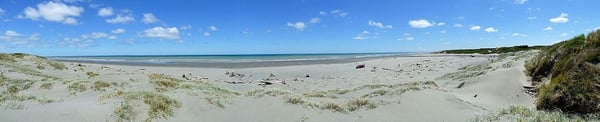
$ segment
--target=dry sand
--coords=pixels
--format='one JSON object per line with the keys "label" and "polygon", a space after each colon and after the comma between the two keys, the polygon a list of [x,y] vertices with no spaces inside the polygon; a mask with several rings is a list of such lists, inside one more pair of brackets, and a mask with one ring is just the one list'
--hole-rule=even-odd
{"label": "dry sand", "polygon": [[[236,69],[163,67],[151,67],[93,64],[84,64],[64,62],[69,70],[36,69],[46,76],[33,75],[16,71],[6,64],[0,66],[4,76],[11,79],[31,79],[30,88],[23,89],[10,97],[6,91],[0,104],[0,117],[2,121],[111,121],[124,120],[141,121],[145,120],[162,121],[239,121],[255,122],[276,121],[467,121],[478,115],[511,105],[517,105],[533,107],[533,98],[523,92],[522,85],[528,85],[527,78],[523,72],[523,62],[532,56],[534,52],[521,52],[511,56],[478,55],[474,57],[462,55],[441,55],[429,54],[416,57],[394,57],[349,63],[247,68]],[[159,104],[172,109],[172,114],[166,111],[158,111],[156,119],[148,119],[152,110],[165,110],[151,108],[150,104]],[[103,90],[91,90],[97,80],[111,84]],[[152,84],[151,73],[166,81],[161,85]],[[17,81],[3,84],[0,90],[7,91],[9,86],[21,83]],[[16,100],[15,97],[35,96],[35,99]],[[45,83],[52,83],[52,88],[46,89],[39,87]],[[354,69],[358,64],[365,64],[366,68]],[[99,76],[89,77],[87,72],[94,72]],[[31,64],[31,62],[21,61],[17,64]],[[86,91],[75,91],[81,87]],[[48,80],[47,76],[58,77]],[[175,100],[170,102],[162,101],[166,99]],[[188,79],[182,77],[185,73]]]}

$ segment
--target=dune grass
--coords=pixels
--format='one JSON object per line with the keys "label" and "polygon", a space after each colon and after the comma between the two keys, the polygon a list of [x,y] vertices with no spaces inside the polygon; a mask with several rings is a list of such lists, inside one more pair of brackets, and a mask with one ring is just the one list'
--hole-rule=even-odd
{"label": "dune grass", "polygon": [[166,90],[173,89],[179,87],[180,83],[184,81],[183,80],[175,78],[172,77],[165,74],[149,74],[148,77],[150,79],[150,83],[151,83],[155,85],[157,90],[161,92],[168,91]]}
{"label": "dune grass", "polygon": [[308,102],[302,97],[298,96],[294,96],[289,98],[288,98],[286,102],[292,104],[303,104]]}
{"label": "dune grass", "polygon": [[150,121],[161,118],[168,118],[174,116],[174,110],[181,107],[181,102],[178,101],[166,95],[162,94],[158,92],[142,91],[130,92],[125,92],[121,90],[117,90],[112,93],[104,94],[100,96],[99,100],[114,99],[122,99],[119,105],[114,110],[112,116],[118,121],[136,121],[135,117],[137,113],[134,112],[135,107],[131,105],[131,102],[140,101],[149,106],[146,115],[147,116],[143,121]]}
{"label": "dune grass", "polygon": [[111,116],[115,117],[116,120],[114,121],[121,122],[130,122],[135,120],[135,116],[138,114],[133,110],[133,106],[130,105],[129,102],[124,101],[118,106],[117,107],[113,112],[113,115]]}
{"label": "dune grass", "polygon": [[100,74],[93,72],[86,72],[86,76],[87,74],[88,78],[92,78],[97,76]]}
{"label": "dune grass", "polygon": [[596,121],[600,121],[599,115],[587,115],[583,117],[575,115],[566,114],[562,112],[556,111],[542,111],[529,108],[521,106],[511,106],[508,108],[506,108],[483,115],[480,115],[469,121],[478,122],[482,122],[503,121],[507,121],[530,122],[579,122]]}
{"label": "dune grass", "polygon": [[[526,63],[526,72],[531,78],[533,83],[542,84],[538,87],[536,105],[537,109],[553,111],[558,110],[570,113],[585,114],[591,114],[600,112],[600,81],[600,68],[598,64],[600,64],[600,31],[591,32],[587,37],[584,35],[580,35],[568,40],[558,43],[547,49],[542,51],[534,58]],[[550,79],[548,82],[542,79]]]}
{"label": "dune grass", "polygon": [[42,83],[40,86],[41,89],[44,89],[49,90],[53,88],[53,83],[49,82],[44,82],[46,83]]}
{"label": "dune grass", "polygon": [[105,88],[107,88],[111,86],[112,84],[107,82],[101,81],[100,80],[95,82],[91,85],[91,89],[95,91],[105,91]]}
{"label": "dune grass", "polygon": [[206,94],[204,99],[206,99],[209,104],[212,104],[218,107],[224,108],[227,103],[229,98],[240,95],[240,93],[219,87],[209,83],[196,81],[187,81],[175,78],[165,74],[151,74],[147,76],[150,80],[150,83],[154,84],[156,90],[160,92],[166,92],[171,90],[184,89],[195,91],[200,91]]}
{"label": "dune grass", "polygon": [[350,111],[356,111],[362,108],[372,109],[377,107],[378,106],[370,101],[371,100],[365,99],[356,99],[354,100],[353,100],[347,103],[347,109]]}
{"label": "dune grass", "polygon": [[254,90],[249,91],[244,95],[249,96],[254,96],[258,97],[269,96],[278,96],[291,94],[291,92],[277,89],[256,89]]}
{"label": "dune grass", "polygon": [[30,95],[20,94],[1,93],[0,96],[0,106],[2,106],[6,109],[24,109],[26,108],[23,103],[23,102],[27,101],[36,102],[40,104],[45,104],[55,102],[55,100],[47,97],[39,97]]}
{"label": "dune grass", "polygon": [[89,81],[80,81],[72,83],[68,86],[69,91],[73,92],[70,94],[76,94],[78,92],[85,92],[87,89],[87,84],[85,84]]}
{"label": "dune grass", "polygon": [[506,47],[490,48],[470,49],[466,49],[446,50],[438,52],[440,53],[461,54],[476,54],[474,53],[483,54],[497,54],[504,53],[515,52],[531,50],[538,50],[548,48],[548,46],[531,46],[524,45],[520,46]]}

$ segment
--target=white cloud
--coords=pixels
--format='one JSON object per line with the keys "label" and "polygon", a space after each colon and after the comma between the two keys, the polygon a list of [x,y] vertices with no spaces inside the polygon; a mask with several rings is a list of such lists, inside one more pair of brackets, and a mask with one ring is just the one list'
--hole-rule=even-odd
{"label": "white cloud", "polygon": [[101,38],[105,38],[109,37],[109,35],[105,33],[99,32],[92,32],[90,35],[90,37],[96,39]]}
{"label": "white cloud", "polygon": [[11,44],[18,45],[24,47],[35,47],[31,43],[39,40],[39,34],[35,33],[28,36],[26,36],[15,31],[11,30],[7,30],[2,34],[0,34],[0,40],[5,41]]}
{"label": "white cloud", "polygon": [[178,29],[179,28],[173,27],[154,27],[152,28],[151,28],[144,30],[144,37],[156,38],[163,39],[167,39],[171,40],[180,39],[180,33]]}
{"label": "white cloud", "polygon": [[112,30],[111,33],[118,34],[127,32],[126,31],[126,30],[121,28],[117,28],[119,29]]}
{"label": "white cloud", "polygon": [[514,0],[514,3],[517,4],[521,4],[521,5],[526,3],[528,0]]}
{"label": "white cloud", "polygon": [[127,23],[131,21],[133,21],[136,19],[134,18],[130,15],[119,15],[121,14],[117,15],[115,18],[109,19],[104,20],[108,23],[114,24],[119,23]]}
{"label": "white cloud", "polygon": [[565,23],[569,21],[568,16],[568,14],[566,13],[562,13],[557,17],[549,19],[550,22],[557,23]]}
{"label": "white cloud", "polygon": [[383,29],[391,29],[392,27],[392,25],[384,25],[383,23],[370,20],[368,22],[369,27],[370,26],[372,26],[377,27]]}
{"label": "white cloud", "polygon": [[477,31],[481,29],[481,26],[472,26],[470,29],[470,30]]}
{"label": "white cloud", "polygon": [[98,16],[111,16],[115,13],[113,13],[113,9],[111,7],[107,7],[105,8],[101,8],[98,12]]}
{"label": "white cloud", "polygon": [[[364,40],[372,38],[370,35],[370,32],[366,30],[365,30],[359,34],[358,34],[352,38],[355,40]],[[373,38],[375,38],[374,36]]]}
{"label": "white cloud", "polygon": [[303,31],[306,27],[306,26],[304,22],[300,22],[292,23],[288,22],[287,25],[288,27],[292,27],[298,30]]}
{"label": "white cloud", "polygon": [[59,44],[66,45],[68,47],[88,47],[92,46],[95,41],[96,40],[89,39],[73,38],[63,38],[63,40],[59,42]]}
{"label": "white cloud", "polygon": [[554,29],[551,27],[547,27],[542,30],[546,31],[550,31]]}
{"label": "white cloud", "polygon": [[519,33],[513,33],[512,36],[517,37],[523,37],[527,36],[527,35]]}
{"label": "white cloud", "polygon": [[345,12],[339,9],[337,9],[335,10],[330,11],[330,14],[334,16],[340,17],[344,17],[350,14],[347,12]]}
{"label": "white cloud", "polygon": [[444,34],[448,32],[446,31],[440,31],[440,33]]}
{"label": "white cloud", "polygon": [[314,23],[312,24],[316,23],[320,23],[321,21],[321,19],[317,17],[313,18],[311,18],[309,22],[310,23]]}
{"label": "white cloud", "polygon": [[564,33],[560,34],[560,36],[567,36],[569,34],[567,33]]}
{"label": "white cloud", "polygon": [[206,36],[210,36],[212,34],[209,32],[203,32],[203,35]]}
{"label": "white cloud", "polygon": [[441,22],[436,24],[438,25],[436,26],[442,26],[446,24],[447,23]]}
{"label": "white cloud", "polygon": [[6,33],[3,35],[8,36],[15,37],[16,36],[20,36],[22,35],[16,32],[17,31],[8,30],[4,32]]}
{"label": "white cloud", "polygon": [[454,24],[453,26],[458,28],[462,28],[464,26],[461,24]]}
{"label": "white cloud", "polygon": [[414,28],[426,28],[434,25],[427,20],[423,19],[418,19],[420,20],[411,20],[409,21],[409,25]]}
{"label": "white cloud", "polygon": [[538,18],[535,16],[530,16],[532,17],[529,17],[526,19],[533,20]]}
{"label": "white cloud", "polygon": [[84,12],[84,8],[76,6],[70,6],[60,2],[48,1],[50,2],[45,3],[41,3],[37,4],[37,8],[29,7],[25,8],[24,13],[24,15],[19,15],[19,18],[28,18],[34,20],[40,20],[40,18],[48,21],[59,22],[63,23],[64,24],[69,24],[73,25],[78,23],[76,19],[73,17],[77,17],[79,16]]}
{"label": "white cloud", "polygon": [[216,26],[211,26],[210,25],[209,30],[213,31],[217,31],[218,30]]}
{"label": "white cloud", "polygon": [[149,24],[158,22],[159,20],[151,13],[145,13],[144,12],[143,17],[142,21],[146,24]]}
{"label": "white cloud", "polygon": [[0,16],[3,16],[5,14],[5,10],[1,8],[0,9]]}
{"label": "white cloud", "polygon": [[106,39],[110,39],[113,40],[118,38],[115,36],[110,36]]}
{"label": "white cloud", "polygon": [[328,14],[327,13],[323,11],[320,11],[319,14],[324,16]]}
{"label": "white cloud", "polygon": [[188,25],[184,26],[180,26],[179,29],[182,30],[188,30],[192,28],[192,26],[191,25]]}
{"label": "white cloud", "polygon": [[406,37],[405,40],[410,41],[414,40],[414,37],[410,36],[408,37]]}
{"label": "white cloud", "polygon": [[495,32],[499,31],[498,30],[492,27],[489,27],[484,30],[489,33]]}

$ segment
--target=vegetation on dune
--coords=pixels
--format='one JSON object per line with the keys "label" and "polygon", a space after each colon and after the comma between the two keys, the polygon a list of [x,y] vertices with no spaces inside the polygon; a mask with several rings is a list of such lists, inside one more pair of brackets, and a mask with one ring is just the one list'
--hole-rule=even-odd
{"label": "vegetation on dune", "polygon": [[152,74],[148,75],[149,78],[151,83],[155,85],[157,90],[161,92],[167,91],[169,89],[173,89],[179,87],[179,84],[184,81],[183,80],[175,78],[172,77],[165,74]]}
{"label": "vegetation on dune", "polygon": [[0,61],[8,62],[13,63],[18,63],[19,60],[23,60],[34,61],[36,65],[36,68],[41,69],[45,69],[47,65],[48,66],[58,70],[63,70],[67,68],[62,63],[47,59],[47,58],[39,56],[21,53],[16,53],[10,54],[0,53]]}
{"label": "vegetation on dune", "polygon": [[88,78],[92,78],[97,76],[100,74],[93,72],[86,72],[86,76],[87,74]]}
{"label": "vegetation on dune", "polygon": [[291,94],[291,92],[287,91],[285,91],[277,89],[255,89],[257,90],[253,90],[246,92],[246,96],[254,96],[258,97],[269,96],[278,96]]}
{"label": "vegetation on dune", "polygon": [[[586,114],[596,113],[600,112],[600,68],[598,64],[600,63],[600,31],[590,33],[587,37],[583,35],[576,36],[572,39],[558,43],[543,51],[533,59],[527,62],[526,67],[526,72],[531,78],[533,82],[539,84],[536,103],[537,109],[548,110],[558,110],[569,113]],[[550,79],[549,81],[543,79]]]}
{"label": "vegetation on dune", "polygon": [[470,49],[464,49],[448,50],[440,51],[439,53],[459,54],[477,54],[475,53],[484,54],[498,54],[511,52],[515,52],[531,50],[539,50],[547,48],[549,46],[531,46],[524,45],[520,46],[506,47],[490,48]]}
{"label": "vegetation on dune", "polygon": [[105,87],[106,88],[111,86],[111,83],[106,82],[102,81],[97,81],[93,83],[91,87],[93,89],[91,90],[98,91],[105,91]]}
{"label": "vegetation on dune", "polygon": [[134,112],[135,107],[131,105],[134,102],[138,101],[143,103],[149,106],[149,109],[147,111],[147,117],[143,121],[150,121],[161,118],[166,118],[173,117],[175,109],[180,108],[182,103],[166,95],[162,94],[158,92],[142,91],[132,92],[125,92],[121,90],[117,90],[112,93],[100,95],[100,99],[104,99],[121,98],[122,100],[119,105],[115,109],[112,116],[118,121],[136,121],[135,117],[137,113]]}
{"label": "vegetation on dune", "polygon": [[72,93],[72,94],[76,94],[78,92],[85,92],[87,89],[86,82],[88,81],[81,81],[73,83],[68,86],[69,91],[73,92]]}
{"label": "vegetation on dune", "polygon": [[529,108],[520,106],[511,106],[511,107],[492,112],[488,114],[484,115],[477,116],[476,118],[470,121],[477,122],[484,122],[503,121],[507,121],[530,122],[575,122],[596,121],[600,121],[599,115],[586,115],[585,117],[581,117],[573,115],[569,115],[562,112],[554,111],[555,112],[542,111]]}
{"label": "vegetation on dune", "polygon": [[188,81],[175,78],[165,74],[151,74],[147,76],[149,77],[151,83],[155,85],[155,89],[159,92],[166,92],[171,90],[184,89],[190,90],[194,91],[197,90],[201,91],[206,94],[205,98],[209,104],[212,104],[222,108],[225,107],[226,100],[234,96],[240,95],[240,93],[228,90],[214,85],[209,83],[196,81]]}
{"label": "vegetation on dune", "polygon": [[53,83],[47,82],[46,83],[42,83],[40,86],[41,89],[44,89],[48,90],[53,88]]}

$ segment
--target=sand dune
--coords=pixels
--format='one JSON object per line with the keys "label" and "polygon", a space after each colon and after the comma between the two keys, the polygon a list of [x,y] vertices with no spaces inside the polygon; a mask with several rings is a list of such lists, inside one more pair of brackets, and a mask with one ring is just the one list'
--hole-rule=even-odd
{"label": "sand dune", "polygon": [[[466,121],[492,110],[512,105],[532,106],[533,99],[522,92],[522,85],[527,82],[522,67],[524,61],[531,56],[531,52],[527,52],[499,58],[495,55],[444,55],[428,54],[411,57],[391,57],[351,63],[302,65],[290,66],[245,68],[239,69],[130,66],[63,62],[67,69],[63,70],[52,68],[36,68],[35,62],[36,58],[19,58],[14,62],[3,62],[0,69],[3,73],[2,89],[0,116],[5,121],[111,121],[125,120],[140,121],[146,120],[159,121]],[[357,64],[366,64],[364,69],[354,69]],[[9,93],[10,87],[17,88],[17,91]],[[462,68],[467,66],[476,68]]]}

